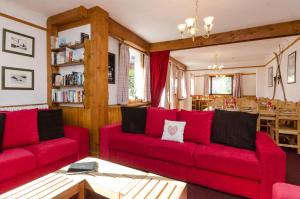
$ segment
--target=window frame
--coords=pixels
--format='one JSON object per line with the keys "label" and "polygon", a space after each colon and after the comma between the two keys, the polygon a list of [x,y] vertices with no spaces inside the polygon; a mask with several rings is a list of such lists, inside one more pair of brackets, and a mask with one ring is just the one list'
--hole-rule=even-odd
{"label": "window frame", "polygon": [[[145,53],[140,50],[135,48],[131,46],[128,47],[136,51],[138,51],[141,55],[140,57],[141,61],[140,59],[141,63],[141,67],[143,68],[143,71],[145,67],[144,65]],[[143,103],[143,99],[138,99],[140,98],[135,99],[131,99],[129,93],[128,95],[128,104],[132,105],[133,104]],[[127,88],[129,89],[129,87]],[[129,90],[127,91],[129,92]]]}
{"label": "window frame", "polygon": [[211,76],[210,77],[210,89],[209,91],[210,95],[222,95],[227,96],[225,95],[230,96],[234,95],[233,94],[233,75],[226,75],[226,77],[230,77],[231,79],[231,93],[229,94],[221,93],[223,94],[217,93],[212,93],[213,88],[212,87],[212,82],[213,78],[216,78],[217,76],[218,75],[213,75]]}

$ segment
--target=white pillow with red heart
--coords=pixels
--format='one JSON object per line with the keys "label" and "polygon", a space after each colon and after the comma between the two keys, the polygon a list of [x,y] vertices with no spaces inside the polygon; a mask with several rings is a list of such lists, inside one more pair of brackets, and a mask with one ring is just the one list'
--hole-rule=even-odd
{"label": "white pillow with red heart", "polygon": [[187,122],[179,121],[175,121],[165,120],[164,127],[164,131],[162,136],[162,140],[165,140],[178,142],[183,143],[183,138],[184,130],[186,123]]}

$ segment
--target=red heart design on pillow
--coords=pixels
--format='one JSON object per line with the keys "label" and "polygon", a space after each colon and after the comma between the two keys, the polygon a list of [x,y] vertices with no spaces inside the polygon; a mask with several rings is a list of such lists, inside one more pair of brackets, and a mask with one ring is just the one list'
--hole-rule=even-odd
{"label": "red heart design on pillow", "polygon": [[168,133],[172,136],[176,134],[178,130],[178,127],[176,126],[169,126],[168,129]]}

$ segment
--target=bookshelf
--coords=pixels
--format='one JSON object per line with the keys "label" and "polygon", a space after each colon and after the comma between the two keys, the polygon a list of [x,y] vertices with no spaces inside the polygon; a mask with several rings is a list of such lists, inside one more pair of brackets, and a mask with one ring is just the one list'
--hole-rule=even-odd
{"label": "bookshelf", "polygon": [[[87,70],[87,66],[89,54],[89,50],[87,48],[89,40],[84,40],[84,43],[78,43],[71,45],[67,45],[56,48],[51,48],[51,54],[52,80],[51,85],[52,95],[51,97],[53,106],[61,107],[62,106],[85,108],[89,105],[86,103],[87,95],[85,82]],[[73,60],[72,56],[66,54],[69,53],[67,49],[75,50],[80,49],[84,51],[83,56],[78,60]],[[69,67],[71,71],[73,68],[78,66],[83,67],[83,72],[75,72],[69,73],[62,75],[61,72],[61,67]],[[62,53],[65,54],[64,60],[67,60],[63,63],[57,64],[55,56],[58,56],[58,53]]]}
{"label": "bookshelf", "polygon": [[[58,108],[63,110],[63,114],[64,124],[88,128],[90,135],[90,151],[93,156],[99,154],[99,129],[107,123],[108,81],[108,33],[109,35],[108,13],[99,7],[95,7],[87,9],[80,5],[79,7],[51,16],[47,20],[47,92],[49,108],[54,109]],[[52,89],[64,91],[73,90],[84,90],[84,98],[82,103],[74,102],[53,102],[52,97]],[[84,73],[84,79],[83,84],[77,85],[70,84],[68,85],[53,85],[53,74],[60,73],[62,76],[68,74],[72,73],[72,71]],[[74,61],[70,60],[60,63],[52,64],[52,53],[55,52],[59,53],[68,50],[84,49],[84,59]],[[55,46],[51,45],[53,36],[58,37],[65,37],[67,46]],[[86,40],[81,44],[81,33],[89,34],[89,40]],[[78,40],[80,43],[76,43]]]}

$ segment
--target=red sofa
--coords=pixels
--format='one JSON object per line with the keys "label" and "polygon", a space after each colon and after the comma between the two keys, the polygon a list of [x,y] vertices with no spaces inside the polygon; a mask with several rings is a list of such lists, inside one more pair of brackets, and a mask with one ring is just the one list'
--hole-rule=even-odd
{"label": "red sofa", "polygon": [[65,137],[57,139],[39,142],[39,143],[18,148],[5,149],[0,155],[0,194],[19,186],[41,176],[54,171],[66,165],[88,156],[89,152],[89,139],[88,130],[84,128],[65,126]]}
{"label": "red sofa", "polygon": [[103,127],[100,131],[100,157],[104,159],[136,168],[156,173],[165,176],[208,187],[214,189],[225,192],[249,198],[271,199],[272,195],[272,185],[277,182],[281,182],[285,181],[286,158],[284,152],[269,138],[267,134],[261,132],[257,132],[256,151],[247,150],[213,143],[206,145],[198,144],[187,141],[180,143],[167,141],[163,141],[159,138],[152,137],[147,135],[123,133],[120,124]]}
{"label": "red sofa", "polygon": [[277,183],[273,185],[273,188],[272,199],[299,199],[300,197],[300,186],[284,183]]}

